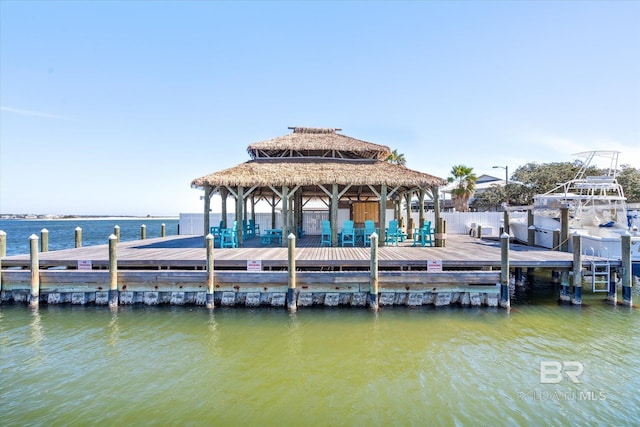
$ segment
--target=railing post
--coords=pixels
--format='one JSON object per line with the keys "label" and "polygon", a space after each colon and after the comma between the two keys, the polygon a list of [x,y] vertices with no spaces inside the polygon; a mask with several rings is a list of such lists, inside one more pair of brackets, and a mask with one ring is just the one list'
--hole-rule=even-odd
{"label": "railing post", "polygon": [[82,228],[78,226],[75,230],[75,248],[79,248],[82,247]]}
{"label": "railing post", "polygon": [[119,303],[118,280],[117,255],[117,237],[113,234],[109,236],[109,266],[110,280],[109,299],[108,303],[110,308],[116,308]]}
{"label": "railing post", "polygon": [[379,306],[378,303],[378,277],[379,279],[378,270],[378,236],[375,232],[370,235],[370,243],[371,247],[370,258],[370,278],[369,301],[369,305],[372,310],[377,311]]}
{"label": "railing post", "polygon": [[40,280],[39,273],[39,267],[38,238],[39,237],[34,234],[30,236],[30,260],[31,282],[31,287],[29,299],[29,305],[32,307],[38,307],[39,303]]}
{"label": "railing post", "polygon": [[505,232],[500,236],[501,246],[501,271],[500,294],[500,306],[506,308],[510,308],[509,289],[509,243],[510,239],[509,235]]}
{"label": "railing post", "polygon": [[572,235],[573,265],[573,293],[572,304],[581,305],[582,301],[582,237],[577,233]]}
{"label": "railing post", "polygon": [[296,295],[295,297],[296,287],[296,236],[291,232],[288,237],[288,282],[287,305],[290,312],[294,312],[297,310]]}
{"label": "railing post", "polygon": [[41,231],[41,238],[40,247],[41,247],[40,251],[43,252],[48,252],[49,234],[48,229],[44,228]]}
{"label": "railing post", "polygon": [[631,292],[632,282],[632,273],[631,250],[631,236],[626,232],[621,237],[621,257],[623,274],[622,275],[622,305],[632,307],[632,296]]}
{"label": "railing post", "polygon": [[206,267],[207,271],[207,284],[206,305],[207,309],[214,309],[214,256],[213,252],[214,242],[214,236],[210,233],[205,237],[206,251],[206,255],[207,263]]}

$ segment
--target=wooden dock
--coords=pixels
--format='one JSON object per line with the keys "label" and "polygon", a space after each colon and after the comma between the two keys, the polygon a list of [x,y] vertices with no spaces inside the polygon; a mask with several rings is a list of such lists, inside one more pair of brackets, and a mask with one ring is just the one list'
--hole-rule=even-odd
{"label": "wooden dock", "polygon": [[[380,305],[447,305],[451,304],[497,306],[500,292],[501,270],[501,247],[499,241],[473,238],[465,235],[449,235],[445,247],[430,247],[412,246],[412,241],[378,248],[379,292]],[[117,290],[119,304],[193,304],[204,305],[207,297],[207,254],[202,236],[174,236],[117,243]],[[33,295],[47,303],[106,304],[109,300],[109,244],[39,253],[39,290],[34,295],[29,254],[2,258],[2,301],[26,302]],[[319,236],[308,236],[296,240],[295,266],[298,287],[294,289],[297,306],[326,305],[367,306],[371,288],[371,247],[319,247]],[[288,293],[288,247],[262,246],[258,238],[246,242],[243,248],[213,249],[215,290],[212,297],[217,305],[285,306]],[[574,254],[553,251],[511,243],[509,261],[510,269],[543,268],[567,272],[573,270]],[[434,260],[441,266],[443,271],[428,271],[427,265]],[[260,266],[260,272],[247,271],[249,263]],[[588,267],[589,260],[583,260],[584,267]]]}
{"label": "wooden dock", "polygon": [[[449,235],[445,247],[412,247],[412,241],[401,242],[398,246],[379,247],[379,266],[381,270],[414,270],[426,269],[427,260],[441,260],[444,268],[475,269],[500,268],[500,243],[495,240],[478,239],[463,235]],[[206,255],[203,236],[172,236],[168,237],[118,243],[118,268],[123,269],[205,269]],[[321,247],[318,235],[296,239],[297,252],[296,263],[298,269],[334,271],[369,269],[370,247]],[[214,249],[215,269],[246,269],[247,261],[260,259],[264,270],[287,269],[287,247],[261,246],[257,238],[246,242],[243,248]],[[93,269],[104,269],[109,267],[108,244],[39,253],[40,267],[44,269],[55,267],[77,268],[78,261],[91,261]],[[512,243],[510,247],[511,254],[510,263],[512,267],[533,268],[570,269],[573,263],[572,254]],[[29,254],[6,257],[2,259],[2,268],[18,267],[29,268]]]}

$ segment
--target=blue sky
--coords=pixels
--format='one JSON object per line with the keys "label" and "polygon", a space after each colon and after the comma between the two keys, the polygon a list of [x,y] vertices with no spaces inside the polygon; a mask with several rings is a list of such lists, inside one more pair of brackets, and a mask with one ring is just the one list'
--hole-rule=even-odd
{"label": "blue sky", "polygon": [[549,1],[361,2],[69,1],[0,1],[0,213],[167,215],[202,211],[201,191],[190,188],[191,179],[247,161],[247,145],[289,133],[288,126],[334,127],[355,138],[390,146],[405,154],[410,168],[446,178],[454,164],[472,166],[477,174],[505,175],[492,165],[508,165],[511,171],[528,162],[560,162],[572,160],[571,154],[587,150],[620,150],[622,162],[640,169],[640,1]]}

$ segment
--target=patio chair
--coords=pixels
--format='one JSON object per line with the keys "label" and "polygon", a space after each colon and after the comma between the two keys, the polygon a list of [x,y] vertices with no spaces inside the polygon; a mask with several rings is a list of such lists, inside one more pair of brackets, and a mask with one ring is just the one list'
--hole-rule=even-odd
{"label": "patio chair", "polygon": [[214,238],[214,246],[217,241],[218,245],[220,245],[221,241],[221,230],[223,229],[224,223],[222,220],[219,222],[219,226],[214,226],[210,227],[210,234],[212,234]]}
{"label": "patio chair", "polygon": [[355,247],[355,238],[354,221],[350,220],[344,220],[343,227],[341,235],[341,244],[343,247],[347,244]]}
{"label": "patio chair", "polygon": [[321,245],[322,247],[326,243],[328,246],[332,246],[332,231],[330,221],[327,220],[323,220],[322,223]]}
{"label": "patio chair", "polygon": [[371,242],[370,237],[372,233],[376,232],[375,226],[375,222],[372,220],[365,220],[364,223],[364,245],[366,246],[370,246]]}
{"label": "patio chair", "polygon": [[243,220],[242,223],[243,228],[244,236],[246,239],[250,239],[254,237],[256,237],[255,236],[249,222],[247,220]]}
{"label": "patio chair", "polygon": [[398,227],[398,220],[391,220],[385,234],[386,234],[385,239],[385,243],[389,243],[394,244],[397,246],[399,241],[402,237],[402,231]]}
{"label": "patio chair", "polygon": [[260,235],[260,228],[259,224],[255,224],[255,220],[251,219],[249,221],[249,226],[251,230],[254,237]]}
{"label": "patio chair", "polygon": [[305,237],[305,233],[306,234],[302,227],[302,226],[299,225],[297,228],[297,237],[300,238],[301,238]]}
{"label": "patio chair", "polygon": [[221,230],[221,242],[220,246],[223,248],[227,247],[232,248],[237,248],[238,246],[237,226],[237,221],[234,220],[232,228],[226,228]]}
{"label": "patio chair", "polygon": [[431,227],[431,221],[426,221],[423,227],[414,229],[413,238],[413,246],[417,246],[418,240],[422,247],[426,246],[428,244],[431,248],[433,245],[433,239],[434,231]]}

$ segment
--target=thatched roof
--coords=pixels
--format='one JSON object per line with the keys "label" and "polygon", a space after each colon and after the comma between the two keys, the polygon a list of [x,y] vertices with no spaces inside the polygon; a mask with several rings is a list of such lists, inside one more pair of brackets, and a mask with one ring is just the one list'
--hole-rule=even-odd
{"label": "thatched roof", "polygon": [[252,158],[273,157],[294,157],[298,156],[313,157],[364,158],[385,160],[391,152],[389,147],[360,140],[345,135],[337,134],[342,129],[330,128],[289,127],[293,129],[293,133],[249,145],[247,150]]}
{"label": "thatched roof", "polygon": [[447,183],[444,179],[379,160],[310,159],[302,158],[274,158],[266,159],[252,160],[234,167],[207,175],[193,180],[192,186],[201,188],[206,185],[214,187],[221,186],[235,187],[240,186],[248,187],[257,186],[265,187],[294,186],[298,185],[307,186],[336,184],[343,185],[380,185],[427,188],[435,185],[439,186]]}
{"label": "thatched roof", "polygon": [[345,195],[359,197],[366,192],[369,196],[373,193],[368,185],[379,187],[383,183],[390,187],[403,187],[407,189],[421,188],[425,189],[446,184],[446,180],[384,161],[391,152],[388,147],[359,140],[335,133],[340,129],[306,128],[293,128],[294,133],[250,145],[248,150],[253,160],[233,167],[192,180],[192,187],[198,188],[213,187],[256,187],[254,194],[259,195],[274,194],[272,188],[301,186],[307,196],[324,196],[320,187],[335,184],[352,187]]}

